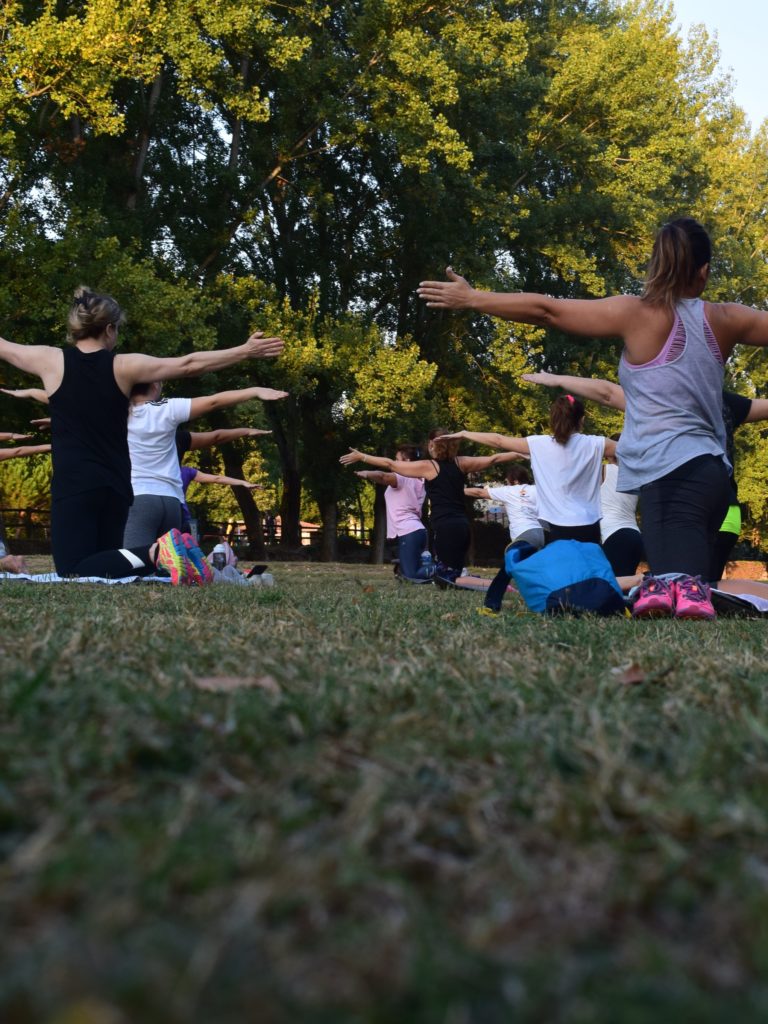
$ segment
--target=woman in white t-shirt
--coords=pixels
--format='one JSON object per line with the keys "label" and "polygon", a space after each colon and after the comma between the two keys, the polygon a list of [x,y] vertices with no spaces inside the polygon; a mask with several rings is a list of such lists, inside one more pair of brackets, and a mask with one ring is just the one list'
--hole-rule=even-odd
{"label": "woman in white t-shirt", "polygon": [[637,571],[638,564],[644,559],[644,549],[641,535],[637,520],[638,495],[617,491],[618,464],[615,456],[608,458],[607,464],[603,468],[603,482],[600,493],[602,510],[602,517],[600,522],[602,546],[616,577],[632,577]]}
{"label": "woman in white t-shirt", "polygon": [[600,492],[603,458],[615,455],[616,443],[608,438],[582,434],[585,413],[583,404],[574,396],[566,395],[556,399],[550,410],[551,434],[516,438],[493,433],[462,431],[452,436],[529,456],[537,488],[538,517],[546,533],[546,544],[556,540],[569,539],[600,544],[600,521],[601,515]]}
{"label": "woman in white t-shirt", "polygon": [[183,398],[161,399],[162,382],[135,385],[131,391],[128,424],[128,442],[131,464],[131,483],[134,495],[125,529],[123,545],[128,549],[146,544],[172,529],[181,527],[183,495],[180,467],[175,440],[176,431],[180,424],[221,409],[254,399],[269,401],[286,397],[288,393],[269,388],[255,387],[230,391],[193,399]]}
{"label": "woman in white t-shirt", "polygon": [[[465,495],[475,498],[489,498],[503,503],[507,516],[511,543],[526,543],[538,549],[545,545],[545,535],[538,517],[536,490],[527,467],[513,464],[506,469],[507,485],[497,486],[465,487]],[[495,615],[500,612],[502,602],[511,578],[503,560],[499,571],[486,592],[483,607],[478,610],[483,614]]]}

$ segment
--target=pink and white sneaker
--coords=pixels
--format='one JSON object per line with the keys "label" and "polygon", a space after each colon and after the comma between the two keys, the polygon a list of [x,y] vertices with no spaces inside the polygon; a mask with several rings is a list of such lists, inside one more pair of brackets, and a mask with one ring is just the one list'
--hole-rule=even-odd
{"label": "pink and white sneaker", "polygon": [[642,580],[639,590],[632,607],[632,618],[657,618],[673,616],[675,608],[675,595],[674,584],[652,576],[648,576]]}
{"label": "pink and white sneaker", "polygon": [[703,582],[700,577],[685,576],[675,581],[675,617],[683,619],[700,619],[711,620],[716,618],[716,613],[711,600],[711,593],[709,585]]}

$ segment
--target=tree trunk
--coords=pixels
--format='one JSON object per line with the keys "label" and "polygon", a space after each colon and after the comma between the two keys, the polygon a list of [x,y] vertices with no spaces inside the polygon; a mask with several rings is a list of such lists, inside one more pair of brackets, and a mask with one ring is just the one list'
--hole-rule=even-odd
{"label": "tree trunk", "polygon": [[301,544],[300,512],[302,488],[299,472],[281,422],[275,410],[269,408],[273,403],[266,403],[266,413],[278,451],[281,463],[283,487],[280,508],[281,525],[280,544],[288,547],[299,548]]}
{"label": "tree trunk", "polygon": [[370,559],[371,564],[382,564],[384,560],[384,555],[387,531],[386,505],[385,498],[385,488],[381,486],[375,486],[374,513],[374,523]]}
{"label": "tree trunk", "polygon": [[[228,163],[228,168],[231,173],[235,173],[239,162],[242,131],[243,124],[242,119],[236,118],[231,126],[232,141],[231,142]],[[243,90],[244,92],[247,88],[250,67],[250,60],[246,55],[241,58],[240,71]]]}
{"label": "tree trunk", "polygon": [[337,538],[338,514],[338,507],[336,501],[327,501],[322,507],[322,525],[320,555],[321,561],[326,562],[336,561],[338,553]]}
{"label": "tree trunk", "polygon": [[[263,560],[266,556],[264,536],[261,514],[252,497],[252,492],[243,487],[235,487],[233,489],[244,520],[249,542],[248,551],[249,557],[254,560]],[[225,471],[225,475],[244,480],[244,470],[243,461],[239,453],[227,444],[221,447],[221,453]]]}
{"label": "tree trunk", "polygon": [[132,172],[133,186],[125,204],[129,210],[135,210],[137,206],[142,180],[150,143],[150,127],[161,93],[163,80],[161,71],[153,81],[147,105],[145,121],[138,139],[138,144]]}

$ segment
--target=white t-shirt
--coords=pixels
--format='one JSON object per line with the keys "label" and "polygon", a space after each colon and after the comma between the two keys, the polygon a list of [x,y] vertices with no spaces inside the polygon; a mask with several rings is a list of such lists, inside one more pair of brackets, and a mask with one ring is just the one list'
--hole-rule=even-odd
{"label": "white t-shirt", "polygon": [[424,481],[418,478],[410,478],[396,474],[396,487],[386,486],[385,499],[387,515],[387,537],[392,538],[406,535],[424,528],[421,515],[426,493]]}
{"label": "white t-shirt", "polygon": [[604,467],[604,479],[600,493],[602,512],[602,517],[600,525],[602,542],[606,541],[611,535],[621,529],[633,529],[639,531],[636,516],[638,498],[637,494],[618,492],[616,488],[618,477],[618,466],[610,463]]}
{"label": "white t-shirt", "polygon": [[565,445],[560,444],[550,435],[538,435],[528,437],[532,468],[537,487],[538,513],[541,520],[559,526],[585,526],[597,522],[601,517],[600,493],[602,460],[604,455],[605,441],[603,437],[576,433],[571,436]]}
{"label": "white t-shirt", "polygon": [[175,440],[175,433],[178,426],[190,418],[192,400],[185,398],[172,398],[154,402],[146,402],[131,406],[128,418],[128,440],[131,463],[131,480],[134,494],[148,494],[175,497],[181,502],[184,498],[181,481],[180,469]]}
{"label": "white t-shirt", "polygon": [[511,541],[528,531],[541,528],[537,510],[536,485],[520,484],[512,485],[486,486],[490,498],[503,504],[508,520]]}

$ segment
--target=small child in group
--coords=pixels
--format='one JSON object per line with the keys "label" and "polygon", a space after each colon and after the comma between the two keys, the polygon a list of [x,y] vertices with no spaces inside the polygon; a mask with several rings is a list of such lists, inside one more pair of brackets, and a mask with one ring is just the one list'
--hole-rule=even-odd
{"label": "small child in group", "polygon": [[[539,550],[545,543],[545,535],[537,514],[536,486],[531,483],[531,476],[527,467],[513,463],[507,468],[506,475],[507,484],[464,488],[468,497],[490,499],[503,503],[508,519],[511,544],[525,542]],[[487,615],[498,615],[511,578],[503,563],[487,591],[483,605],[477,612]]]}

